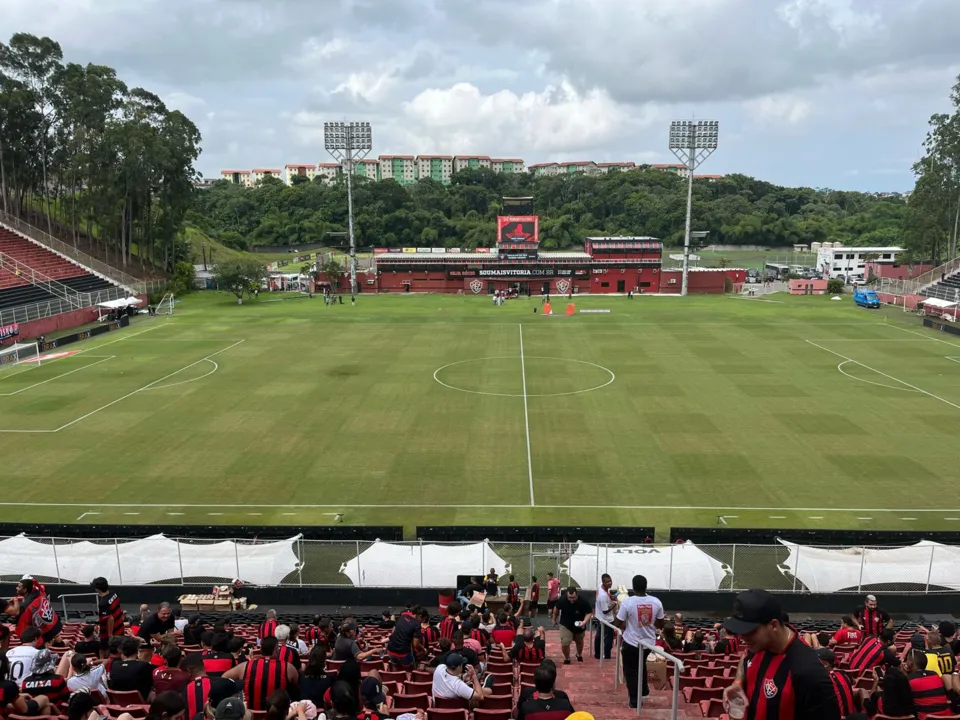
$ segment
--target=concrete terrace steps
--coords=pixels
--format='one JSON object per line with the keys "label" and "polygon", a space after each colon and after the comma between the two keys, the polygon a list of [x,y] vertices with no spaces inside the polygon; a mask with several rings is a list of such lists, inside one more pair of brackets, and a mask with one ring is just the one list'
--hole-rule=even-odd
{"label": "concrete terrace steps", "polygon": [[[610,661],[605,660],[601,669],[599,661],[593,658],[592,647],[585,647],[583,663],[576,662],[575,651],[571,653],[572,664],[564,666],[558,630],[548,629],[546,639],[547,657],[556,661],[558,669],[557,688],[568,692],[576,710],[588,712],[597,720],[637,720],[636,709],[629,709],[626,688],[621,684],[618,690],[614,691],[614,676],[616,665],[616,648]],[[651,695],[645,699],[640,717],[644,720],[666,720],[671,718],[672,693],[670,689],[660,690],[651,688]],[[677,718],[703,718],[699,705],[685,703],[681,693]]]}

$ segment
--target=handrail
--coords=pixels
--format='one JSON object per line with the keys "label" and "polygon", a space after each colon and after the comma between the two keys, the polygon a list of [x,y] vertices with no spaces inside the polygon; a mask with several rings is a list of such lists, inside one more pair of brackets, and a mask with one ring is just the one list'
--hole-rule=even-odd
{"label": "handrail", "polygon": [[0,250],[0,267],[17,276],[33,284],[46,286],[51,293],[75,305],[79,308],[83,306],[80,292],[5,253]]}
{"label": "handrail", "polygon": [[133,294],[143,293],[147,284],[123,271],[106,264],[90,255],[71,246],[13,215],[0,210],[0,221],[6,224],[35,242],[45,246],[57,253],[89,269],[96,274],[125,287]]}
{"label": "handrail", "polygon": [[[681,659],[652,644],[641,640],[638,645],[644,649],[667,660],[675,665],[675,678],[685,671],[685,665]],[[615,634],[615,638],[619,637],[619,646],[623,643],[622,631],[613,624],[594,614],[594,618],[600,625],[600,662],[602,668],[605,628],[610,628]],[[637,698],[637,714],[640,714],[643,702],[642,684],[645,665],[641,660],[638,671]],[[678,716],[680,682],[676,680],[673,684],[673,701],[671,713],[671,717],[676,720]],[[614,690],[618,689],[622,653],[618,645]]]}
{"label": "handrail", "polygon": [[[677,720],[678,714],[679,690],[680,686],[679,675],[683,673],[685,667],[682,660],[654,645],[641,640],[638,644],[643,648],[648,649],[651,653],[662,657],[666,660],[674,663],[675,668],[673,688],[673,701],[671,714],[672,720]],[[641,662],[638,675],[638,694],[637,713],[639,716],[642,705],[642,679],[639,675],[644,671],[644,663]]]}
{"label": "handrail", "polygon": [[92,593],[84,593],[62,594],[58,595],[58,599],[61,600],[63,612],[62,621],[67,623],[67,613],[66,598],[83,597],[94,597],[94,612],[95,614],[99,612],[98,600],[98,594],[94,592]]}

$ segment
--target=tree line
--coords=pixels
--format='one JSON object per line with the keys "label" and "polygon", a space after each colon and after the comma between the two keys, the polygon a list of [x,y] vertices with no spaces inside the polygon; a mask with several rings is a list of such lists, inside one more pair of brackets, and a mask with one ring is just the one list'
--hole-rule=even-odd
{"label": "tree line", "polygon": [[[686,203],[686,180],[649,167],[600,175],[568,175],[536,178],[529,174],[499,174],[487,169],[468,169],[455,174],[448,186],[426,178],[405,187],[390,179],[376,182],[360,177],[353,187],[357,241],[362,246],[441,246],[470,248],[494,244],[502,196],[534,196],[540,223],[541,246],[547,250],[581,246],[584,237],[607,235],[654,236],[671,246],[683,243]],[[701,179],[694,182],[694,230],[709,230],[709,244],[785,247],[798,243],[837,241],[858,245],[894,245],[902,241],[907,204],[902,196],[881,197],[864,193],[782,187],[739,174],[712,181]],[[222,181],[198,194],[187,220],[231,247],[243,249],[259,245],[299,245],[322,241],[328,233],[343,232],[347,223],[346,183],[318,178],[289,186],[269,177],[252,190]]]}
{"label": "tree line", "polygon": [[135,262],[170,270],[187,252],[181,240],[183,218],[193,201],[194,163],[199,156],[201,136],[196,126],[181,112],[168,109],[159,97],[143,88],[126,86],[114,69],[105,65],[64,63],[61,46],[53,39],[17,32],[7,44],[0,43],[0,201],[3,211],[26,219],[75,246],[92,243],[107,261],[124,268]]}

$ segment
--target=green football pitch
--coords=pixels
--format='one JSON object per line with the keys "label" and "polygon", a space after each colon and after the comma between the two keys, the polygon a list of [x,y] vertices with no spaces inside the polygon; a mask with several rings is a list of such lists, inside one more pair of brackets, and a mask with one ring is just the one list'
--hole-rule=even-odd
{"label": "green football pitch", "polygon": [[717,525],[822,528],[960,528],[960,509],[945,490],[960,470],[956,446],[960,421],[960,339],[922,328],[917,318],[892,309],[868,311],[821,296],[756,300],[727,297],[576,297],[576,309],[610,312],[543,317],[539,298],[515,300],[498,309],[487,297],[362,295],[356,306],[325,307],[321,299],[285,299],[264,295],[239,307],[230,295],[197,292],[182,299],[172,317],[139,318],[127,329],[63,348],[78,353],[37,366],[6,366],[0,373],[0,456],[4,457],[0,517],[4,522],[326,524],[339,512],[346,524],[402,524],[410,537],[418,524],[528,524],[655,525],[662,539],[673,525]]}

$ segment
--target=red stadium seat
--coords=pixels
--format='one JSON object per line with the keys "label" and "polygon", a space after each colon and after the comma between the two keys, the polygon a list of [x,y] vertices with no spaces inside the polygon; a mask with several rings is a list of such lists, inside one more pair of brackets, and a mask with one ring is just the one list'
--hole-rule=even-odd
{"label": "red stadium seat", "polygon": [[398,694],[393,696],[395,706],[409,707],[413,707],[426,710],[430,707],[429,695],[425,693],[419,694]]}
{"label": "red stadium seat", "polygon": [[394,682],[407,683],[407,673],[404,671],[396,671],[382,670],[379,672],[381,680],[385,683],[390,682]]}
{"label": "red stadium seat", "polygon": [[432,683],[433,677],[433,673],[428,671],[412,671],[410,675],[410,680],[414,682],[428,682]]}
{"label": "red stadium seat", "polygon": [[724,688],[720,687],[715,688],[689,687],[683,689],[683,695],[687,703],[700,703],[701,701],[714,699],[718,700],[722,700]]}
{"label": "red stadium seat", "polygon": [[501,709],[512,710],[513,706],[513,699],[512,695],[491,695],[481,699],[479,707],[485,709]]}
{"label": "red stadium seat", "polygon": [[146,704],[145,700],[137,690],[124,691],[108,690],[108,697],[111,705],[123,706],[134,705],[142,705]]}
{"label": "red stadium seat", "polygon": [[462,709],[431,708],[427,710],[427,720],[468,720],[467,710]]}
{"label": "red stadium seat", "polygon": [[722,700],[717,700],[711,699],[709,700],[703,700],[699,703],[701,711],[704,717],[711,718],[718,718],[724,715],[725,712]]}
{"label": "red stadium seat", "polygon": [[461,709],[465,710],[469,708],[469,704],[467,700],[458,697],[454,698],[434,697],[433,699],[435,708],[450,709]]}
{"label": "red stadium seat", "polygon": [[403,692],[406,694],[432,694],[432,682],[407,681],[403,685]]}
{"label": "red stadium seat", "polygon": [[512,710],[498,709],[490,709],[478,708],[473,711],[473,716],[474,720],[510,720],[512,714]]}

